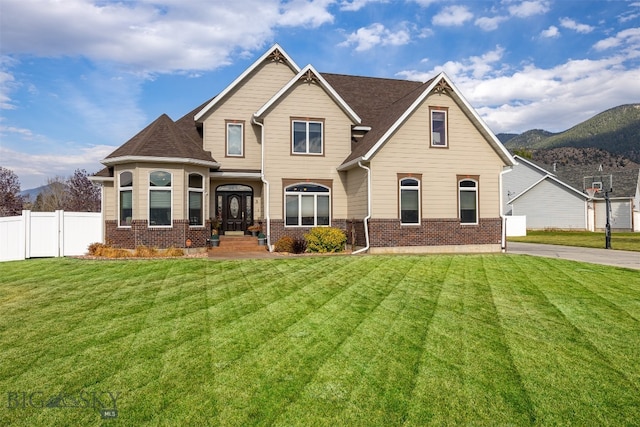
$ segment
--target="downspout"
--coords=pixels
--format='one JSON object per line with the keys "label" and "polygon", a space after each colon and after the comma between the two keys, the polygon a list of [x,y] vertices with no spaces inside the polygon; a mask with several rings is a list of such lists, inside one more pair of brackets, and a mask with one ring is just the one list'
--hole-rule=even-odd
{"label": "downspout", "polygon": [[367,174],[367,206],[368,212],[364,219],[364,224],[365,240],[366,244],[364,248],[358,250],[352,253],[352,255],[358,254],[369,250],[370,246],[369,236],[368,229],[368,222],[371,217],[371,171],[369,167],[363,165],[362,161],[358,161],[358,166],[361,168],[366,170]]}
{"label": "downspout", "polygon": [[503,169],[500,173],[499,182],[499,195],[500,211],[500,215],[502,222],[501,250],[503,253],[506,252],[507,248],[506,224],[507,220],[506,216],[504,213],[504,208],[503,185],[503,175],[512,171],[513,170],[512,166],[507,169]]}
{"label": "downspout", "polygon": [[274,251],[270,240],[270,208],[269,210],[270,202],[270,188],[269,183],[266,179],[264,171],[265,169],[265,137],[264,124],[257,121],[255,115],[252,118],[252,123],[259,126],[261,129],[261,180],[264,185],[264,204],[266,227],[266,231],[267,247],[270,252]]}

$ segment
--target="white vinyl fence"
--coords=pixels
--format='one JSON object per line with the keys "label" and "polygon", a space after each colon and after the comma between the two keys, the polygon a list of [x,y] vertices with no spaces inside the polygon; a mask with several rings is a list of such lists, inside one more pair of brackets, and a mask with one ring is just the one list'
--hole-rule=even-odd
{"label": "white vinyl fence", "polygon": [[25,209],[21,216],[7,217],[0,217],[0,261],[21,260],[37,257],[53,257],[82,255],[86,253],[88,245],[94,242],[103,242],[103,228],[101,213],[73,212],[65,212],[60,210],[53,212],[32,212]]}

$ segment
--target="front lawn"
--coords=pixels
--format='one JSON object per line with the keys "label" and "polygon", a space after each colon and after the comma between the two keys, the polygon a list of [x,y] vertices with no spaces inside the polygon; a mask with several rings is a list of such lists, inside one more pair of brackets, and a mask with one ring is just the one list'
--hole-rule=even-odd
{"label": "front lawn", "polygon": [[[574,231],[552,230],[527,230],[527,236],[517,237],[509,237],[507,241],[563,245],[605,249],[605,232]],[[615,250],[640,251],[640,232],[614,232],[611,233],[611,248]]]}
{"label": "front lawn", "polygon": [[479,255],[287,257],[275,259],[214,262],[200,259],[105,261],[52,259],[0,263],[0,389],[4,402],[0,410],[0,425],[36,426],[53,425],[328,425],[394,426],[399,425],[634,425],[640,420],[640,276],[637,271],[537,257],[495,254]]}

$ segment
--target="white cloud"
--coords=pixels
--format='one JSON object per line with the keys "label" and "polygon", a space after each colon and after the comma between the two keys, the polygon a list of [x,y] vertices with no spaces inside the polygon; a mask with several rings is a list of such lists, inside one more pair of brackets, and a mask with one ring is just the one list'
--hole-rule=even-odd
{"label": "white cloud", "polygon": [[410,40],[410,35],[407,29],[401,29],[394,32],[388,29],[383,25],[379,23],[375,23],[369,26],[361,28],[349,35],[345,41],[339,44],[339,46],[347,46],[356,45],[355,51],[361,52],[369,50],[377,46],[395,46],[407,44]]}
{"label": "white cloud", "polygon": [[550,9],[548,1],[545,0],[541,1],[525,1],[516,5],[509,6],[508,10],[511,15],[522,18],[546,13]]}
{"label": "white cloud", "polygon": [[500,23],[505,21],[509,18],[505,16],[496,16],[494,17],[483,17],[479,18],[475,21],[475,25],[479,27],[485,31],[493,31],[497,29]]}
{"label": "white cloud", "polygon": [[455,5],[446,7],[433,17],[432,20],[433,25],[444,26],[460,26],[473,18],[473,14],[468,8],[464,6]]}
{"label": "white cloud", "polygon": [[542,31],[540,35],[544,38],[555,38],[560,36],[560,34],[559,29],[555,26],[551,25],[548,29]]}
{"label": "white cloud", "polygon": [[640,27],[636,28],[632,28],[621,31],[614,36],[599,41],[592,47],[599,51],[606,50],[626,44],[631,51],[636,50],[640,50]]}
{"label": "white cloud", "polygon": [[[293,0],[284,4],[281,9],[281,15],[277,22],[278,25],[295,27],[299,26],[316,28],[324,24],[333,22],[334,18],[332,14],[327,11],[328,6],[333,3],[333,0]],[[235,6],[235,2],[230,4]]]}
{"label": "white cloud", "polygon": [[471,57],[462,61],[451,61],[425,72],[415,71],[405,71],[397,74],[412,80],[425,81],[443,70],[449,75],[468,101],[472,104],[494,132],[521,132],[535,128],[542,128],[551,131],[562,131],[608,108],[627,103],[632,99],[640,99],[640,70],[633,68],[626,69],[624,65],[627,58],[623,56],[614,56],[598,60],[570,60],[551,68],[539,68],[532,64],[527,65],[518,70],[500,69],[502,50],[498,48],[479,57]]}
{"label": "white cloud", "polygon": [[345,11],[358,11],[363,8],[369,4],[374,3],[388,3],[388,0],[343,0],[340,4],[340,10]]}
{"label": "white cloud", "polygon": [[54,7],[46,0],[3,0],[0,21],[3,37],[0,52],[6,55],[33,55],[43,57],[82,56],[95,61],[105,61],[119,64],[123,68],[140,73],[167,73],[184,70],[212,70],[228,64],[236,51],[255,50],[264,47],[276,28],[297,26],[314,28],[334,20],[328,9],[334,0],[293,0],[285,3],[275,0],[236,0],[232,2],[216,2],[212,4],[195,1],[163,0],[160,7],[158,2],[96,2],[89,0],[68,0],[57,2]]}
{"label": "white cloud", "polygon": [[582,34],[586,34],[592,32],[594,29],[594,27],[585,24],[581,24],[569,18],[561,18],[560,21],[560,25],[565,28],[570,29]]}

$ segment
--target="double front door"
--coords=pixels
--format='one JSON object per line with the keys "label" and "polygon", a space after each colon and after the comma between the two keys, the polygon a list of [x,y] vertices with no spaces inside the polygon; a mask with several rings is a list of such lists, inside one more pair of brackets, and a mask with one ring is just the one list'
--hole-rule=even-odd
{"label": "double front door", "polygon": [[223,233],[228,232],[245,232],[249,226],[253,223],[253,192],[251,187],[240,185],[225,185],[218,187],[216,194],[216,209],[221,220],[221,230]]}

